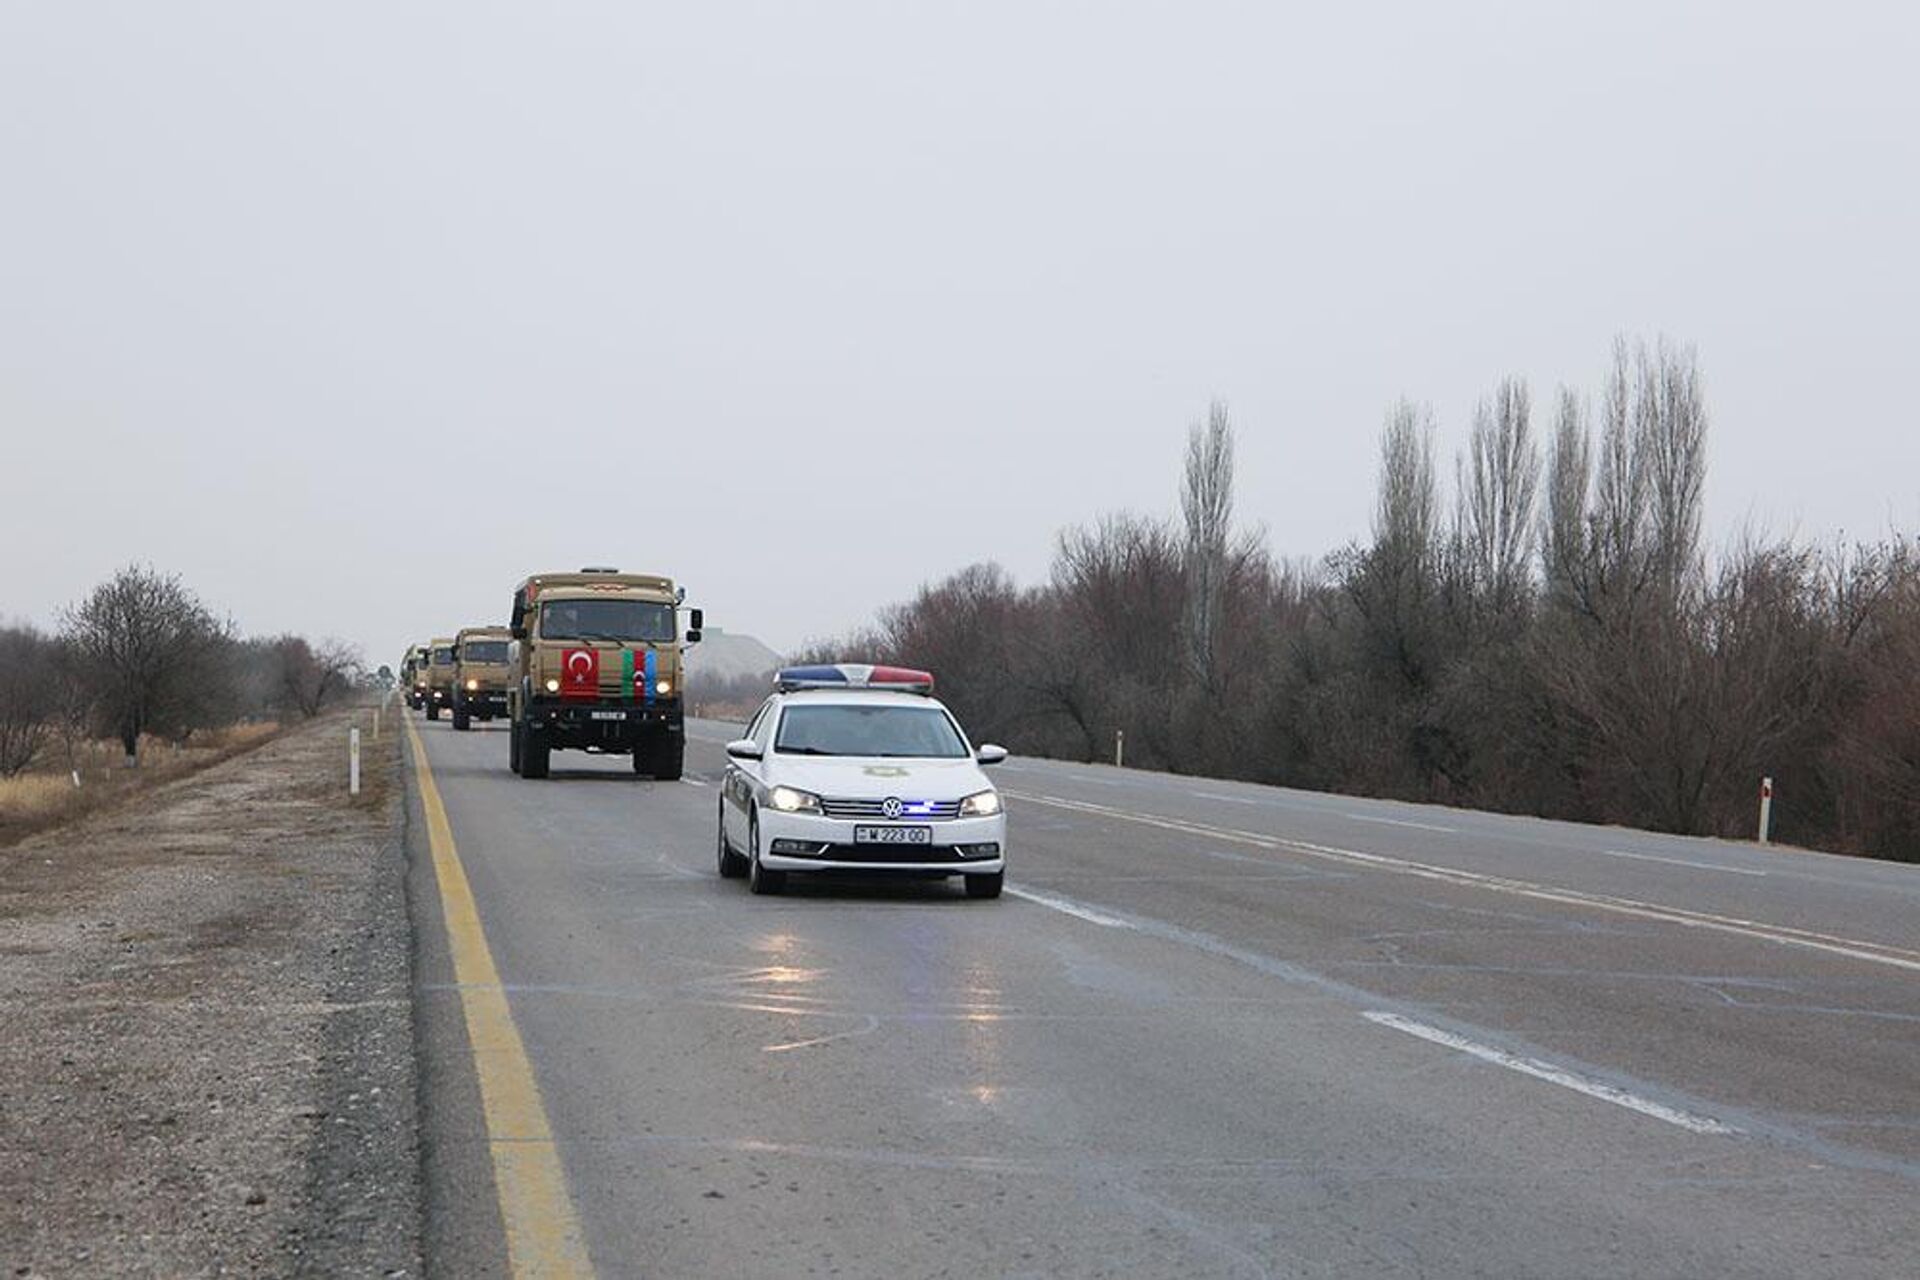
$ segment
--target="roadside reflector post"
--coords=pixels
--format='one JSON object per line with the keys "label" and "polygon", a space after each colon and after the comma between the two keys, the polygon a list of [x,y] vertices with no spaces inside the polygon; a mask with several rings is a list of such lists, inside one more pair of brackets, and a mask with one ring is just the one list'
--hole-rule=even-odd
{"label": "roadside reflector post", "polygon": [[349,776],[350,794],[357,796],[360,792],[360,758],[361,736],[358,727],[350,728],[349,741]]}
{"label": "roadside reflector post", "polygon": [[1116,769],[1124,766],[1124,729],[1116,729],[1115,739],[1114,762]]}
{"label": "roadside reflector post", "polygon": [[72,779],[74,787],[78,790],[82,785],[82,779],[79,771],[76,769],[72,771]]}
{"label": "roadside reflector post", "polygon": [[1773,785],[1771,777],[1765,777],[1761,780],[1758,837],[1758,844],[1768,844],[1770,836],[1771,809],[1773,798]]}

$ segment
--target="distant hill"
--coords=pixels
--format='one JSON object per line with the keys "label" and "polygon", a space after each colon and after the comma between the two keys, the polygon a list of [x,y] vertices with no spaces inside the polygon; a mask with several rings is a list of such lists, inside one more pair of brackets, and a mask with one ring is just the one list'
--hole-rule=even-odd
{"label": "distant hill", "polygon": [[687,650],[684,659],[689,683],[695,685],[713,685],[769,675],[781,662],[781,656],[753,636],[728,632],[716,627],[706,627],[702,641]]}

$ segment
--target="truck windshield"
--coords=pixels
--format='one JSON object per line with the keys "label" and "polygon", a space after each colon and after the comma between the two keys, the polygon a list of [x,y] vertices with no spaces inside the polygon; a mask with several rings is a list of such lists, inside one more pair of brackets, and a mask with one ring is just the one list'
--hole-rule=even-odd
{"label": "truck windshield", "polygon": [[623,641],[669,642],[675,639],[675,610],[671,604],[636,600],[605,599],[554,600],[541,606],[540,637],[547,640],[588,639]]}
{"label": "truck windshield", "polygon": [[774,750],[784,754],[868,757],[958,758],[967,756],[967,747],[949,716],[939,707],[826,705],[818,706],[789,706],[783,712]]}
{"label": "truck windshield", "polygon": [[440,647],[433,650],[432,665],[452,665],[455,660],[453,647]]}
{"label": "truck windshield", "polygon": [[490,664],[504,664],[508,659],[508,647],[506,641],[488,640],[490,641],[469,641],[463,647],[463,661],[471,663]]}

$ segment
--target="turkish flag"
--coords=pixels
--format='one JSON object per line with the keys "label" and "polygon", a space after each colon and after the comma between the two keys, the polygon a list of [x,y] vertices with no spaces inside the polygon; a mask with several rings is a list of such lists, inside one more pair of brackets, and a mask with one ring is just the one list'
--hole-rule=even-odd
{"label": "turkish flag", "polygon": [[563,698],[597,698],[599,694],[599,651],[590,649],[566,649],[563,654],[563,668],[560,693]]}

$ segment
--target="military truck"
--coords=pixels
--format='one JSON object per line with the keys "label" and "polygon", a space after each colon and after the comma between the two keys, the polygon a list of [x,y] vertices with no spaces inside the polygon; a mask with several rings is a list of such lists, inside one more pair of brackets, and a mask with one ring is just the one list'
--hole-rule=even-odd
{"label": "military truck", "polygon": [[506,716],[508,687],[510,683],[509,648],[511,637],[507,628],[496,626],[462,628],[455,637],[456,665],[452,706],[453,729],[466,732],[474,719],[487,720]]}
{"label": "military truck", "polygon": [[428,644],[429,656],[426,671],[426,684],[422,694],[427,720],[438,720],[442,708],[450,708],[457,668],[456,641],[452,636],[432,639]]}
{"label": "military truck", "polygon": [[589,567],[576,573],[547,573],[527,578],[514,593],[510,618],[514,678],[509,690],[509,767],[522,778],[545,778],[554,748],[631,755],[634,772],[667,781],[681,778],[685,745],[682,669],[682,647],[699,642],[703,611],[691,609],[683,643],[677,620],[684,594],[666,577]]}
{"label": "military truck", "polygon": [[402,665],[400,680],[402,694],[408,707],[418,710],[424,707],[429,655],[429,646],[419,645],[410,648]]}

